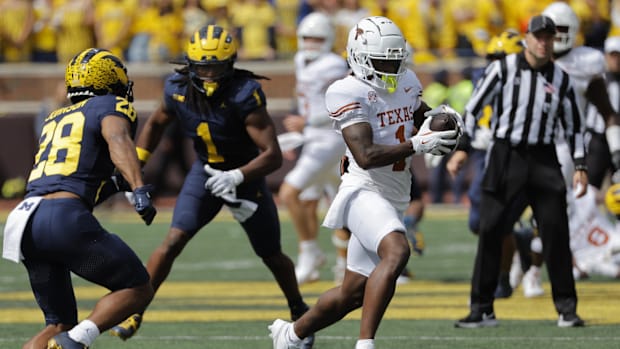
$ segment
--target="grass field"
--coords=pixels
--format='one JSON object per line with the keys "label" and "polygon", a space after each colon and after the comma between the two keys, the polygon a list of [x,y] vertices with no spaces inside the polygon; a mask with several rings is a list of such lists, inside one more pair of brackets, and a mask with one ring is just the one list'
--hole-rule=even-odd
{"label": "grass field", "polygon": [[[511,299],[496,301],[496,313],[501,323],[498,328],[470,330],[455,329],[452,322],[468,312],[469,279],[476,247],[476,238],[466,230],[466,211],[461,208],[429,208],[421,225],[427,244],[424,257],[411,257],[409,268],[416,274],[413,281],[399,287],[378,333],[376,344],[380,349],[421,348],[584,348],[620,348],[620,283],[599,279],[578,282],[579,313],[587,321],[588,327],[576,329],[561,329],[556,327],[556,316],[550,297],[550,285],[545,283],[545,296],[533,299],[525,299],[518,288]],[[253,254],[242,230],[224,211],[215,221],[200,232],[177,260],[169,278],[159,291],[145,316],[145,322],[137,336],[125,343],[104,333],[91,348],[148,348],[265,349],[272,348],[267,327],[275,318],[288,316],[285,301],[268,271]],[[42,316],[32,296],[23,266],[2,259],[0,263],[0,348],[17,348],[44,325]],[[162,210],[151,227],[144,226],[134,212],[128,210],[97,210],[96,214],[106,228],[122,236],[145,261],[166,234],[171,211]],[[315,349],[352,349],[357,336],[360,312],[356,311],[340,322],[318,333]],[[313,303],[323,291],[333,286],[331,268],[335,260],[328,230],[321,232],[321,245],[328,254],[328,263],[322,268],[322,281],[302,286],[302,291],[308,302]],[[104,289],[75,278],[81,318],[86,316]],[[292,258],[296,258],[295,236],[291,225],[282,212],[284,249]],[[0,212],[0,223],[4,223],[7,215]]]}

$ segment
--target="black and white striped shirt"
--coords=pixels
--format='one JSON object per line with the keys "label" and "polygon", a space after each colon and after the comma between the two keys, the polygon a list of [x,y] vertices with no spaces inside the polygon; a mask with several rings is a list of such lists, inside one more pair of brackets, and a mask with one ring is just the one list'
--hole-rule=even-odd
{"label": "black and white striped shirt", "polygon": [[471,121],[477,120],[483,115],[482,111],[485,105],[490,105],[494,111],[491,120],[491,128],[494,140],[505,140],[516,146],[525,145],[553,145],[559,126],[563,131],[563,135],[569,145],[576,165],[583,164],[585,159],[584,128],[581,114],[569,76],[551,61],[539,69],[533,69],[526,61],[524,53],[509,55],[502,59],[494,61],[487,67],[483,76],[479,81],[466,107],[466,131],[469,136],[473,136],[476,123]]}

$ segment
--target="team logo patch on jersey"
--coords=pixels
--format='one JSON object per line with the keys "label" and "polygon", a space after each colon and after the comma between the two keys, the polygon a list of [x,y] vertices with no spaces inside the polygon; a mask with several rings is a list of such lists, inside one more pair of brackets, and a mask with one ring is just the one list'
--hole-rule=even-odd
{"label": "team logo patch on jersey", "polygon": [[369,91],[368,94],[368,98],[369,102],[373,103],[377,102],[377,96],[376,91]]}
{"label": "team logo patch on jersey", "polygon": [[173,97],[173,99],[180,102],[184,102],[185,100],[185,96],[183,95],[181,95],[174,93],[172,97]]}

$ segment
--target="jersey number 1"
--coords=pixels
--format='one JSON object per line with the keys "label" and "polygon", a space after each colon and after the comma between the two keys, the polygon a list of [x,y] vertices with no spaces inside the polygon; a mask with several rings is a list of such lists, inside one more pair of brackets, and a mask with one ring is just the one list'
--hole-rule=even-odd
{"label": "jersey number 1", "polygon": [[[404,143],[406,141],[405,136],[405,129],[404,125],[401,125],[397,130],[394,137],[400,141],[400,143]],[[406,166],[406,163],[405,159],[403,159],[396,161],[393,165],[392,170],[397,172],[404,171]]]}

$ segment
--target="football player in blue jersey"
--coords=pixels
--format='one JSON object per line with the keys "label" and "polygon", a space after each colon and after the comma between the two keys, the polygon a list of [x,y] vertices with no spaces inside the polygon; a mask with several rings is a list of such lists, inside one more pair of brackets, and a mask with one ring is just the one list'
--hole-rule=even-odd
{"label": "football player in blue jersey", "polygon": [[[274,124],[266,109],[266,99],[258,79],[265,79],[249,71],[234,68],[237,51],[236,41],[228,31],[217,25],[210,25],[197,30],[190,39],[182,62],[183,66],[165,81],[163,102],[148,119],[137,141],[138,157],[145,162],[156,147],[167,124],[177,118],[186,136],[192,139],[197,158],[186,178],[177,198],[170,229],[162,244],[150,255],[147,265],[153,287],[156,291],[167,277],[175,259],[195,234],[212,220],[224,206],[228,207],[246,232],[254,251],[271,271],[287,300],[293,319],[301,316],[307,309],[299,290],[292,261],[281,249],[278,212],[271,193],[266,186],[265,176],[279,168],[282,163],[282,155],[277,140]],[[133,336],[140,325],[143,316],[136,314],[114,328],[111,333],[123,339]],[[311,337],[306,344],[307,349],[313,344]]]}
{"label": "football player in blue jersey", "polygon": [[[128,78],[126,68],[119,58],[105,50],[90,48],[76,55],[67,66],[65,80],[71,105],[51,112],[43,124],[38,149],[28,181],[26,198],[10,213],[5,227],[3,257],[16,262],[22,261],[27,269],[32,290],[45,318],[46,327],[27,342],[22,348],[72,349],[89,347],[97,336],[132,314],[141,311],[148,305],[154,294],[147,271],[134,251],[117,236],[106,231],[92,214],[93,207],[116,190],[111,178],[115,170],[124,178],[125,190],[134,191],[135,209],[149,226],[156,213],[150,198],[150,186],[144,184],[133,138],[136,129],[137,115],[131,103],[132,82]],[[77,306],[71,279],[71,272],[111,291],[101,298],[86,319],[78,323]]]}

